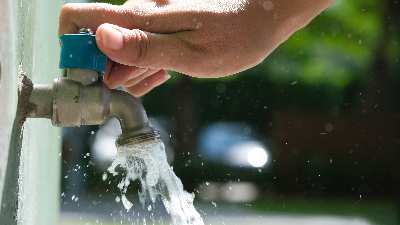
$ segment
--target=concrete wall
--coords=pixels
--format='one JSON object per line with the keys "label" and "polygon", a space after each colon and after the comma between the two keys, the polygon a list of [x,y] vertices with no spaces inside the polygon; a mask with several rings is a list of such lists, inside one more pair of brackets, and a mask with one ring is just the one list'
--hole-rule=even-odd
{"label": "concrete wall", "polygon": [[0,224],[57,224],[58,220],[60,192],[61,156],[59,156],[61,149],[60,129],[52,126],[50,120],[44,119],[28,119],[25,123],[22,137],[16,125],[16,121],[18,68],[21,62],[24,73],[36,84],[51,84],[54,78],[61,76],[61,72],[58,68],[59,54],[59,48],[57,31],[59,14],[63,0],[0,0],[0,120],[0,197],[1,201],[0,214]]}

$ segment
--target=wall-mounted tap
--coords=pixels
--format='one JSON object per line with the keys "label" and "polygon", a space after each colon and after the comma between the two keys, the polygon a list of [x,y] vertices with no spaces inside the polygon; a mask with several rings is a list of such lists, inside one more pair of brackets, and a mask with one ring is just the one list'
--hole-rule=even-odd
{"label": "wall-mounted tap", "polygon": [[148,141],[160,139],[160,135],[159,131],[149,126],[149,124],[145,110],[139,100],[128,93],[120,90],[111,90],[98,78],[105,74],[107,58],[98,48],[96,44],[95,37],[89,29],[81,29],[78,34],[68,34],[60,36],[61,44],[60,65],[60,69],[67,68],[67,76],[63,78],[56,78],[53,84],[33,84],[26,76],[20,77],[19,92],[19,110],[24,107],[22,117],[27,118],[46,118],[51,119],[53,125],[60,127],[77,127],[83,125],[100,125],[107,121],[110,117],[116,117],[120,122],[122,130],[122,134],[117,140],[118,145]]}

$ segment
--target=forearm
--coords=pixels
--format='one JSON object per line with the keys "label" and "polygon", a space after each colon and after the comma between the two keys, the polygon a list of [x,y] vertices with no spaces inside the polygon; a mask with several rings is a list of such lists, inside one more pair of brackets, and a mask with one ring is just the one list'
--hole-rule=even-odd
{"label": "forearm", "polygon": [[256,65],[266,57],[282,43],[288,39],[293,33],[305,26],[320,13],[337,1],[338,0],[269,0],[265,1],[253,0],[249,0],[248,8],[243,14],[250,13],[254,16],[248,15],[245,17],[253,17],[252,20],[259,24],[251,26],[252,32],[258,33],[253,38],[252,42],[255,48],[261,51],[259,58],[254,65]]}
{"label": "forearm", "polygon": [[305,26],[320,13],[337,1],[338,0],[273,0],[269,1],[264,1],[263,7],[267,13],[264,13],[265,19],[270,27],[266,30],[272,29],[277,33],[271,38],[275,39],[280,40],[280,43],[284,41],[291,35],[296,31],[304,27]]}

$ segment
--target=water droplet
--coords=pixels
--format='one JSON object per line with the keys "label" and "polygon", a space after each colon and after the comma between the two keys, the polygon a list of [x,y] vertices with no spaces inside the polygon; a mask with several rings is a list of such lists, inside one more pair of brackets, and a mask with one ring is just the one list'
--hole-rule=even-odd
{"label": "water droplet", "polygon": [[333,129],[333,125],[330,123],[329,123],[325,125],[325,130],[329,132],[331,132]]}
{"label": "water droplet", "polygon": [[121,199],[120,198],[118,195],[115,199],[116,202],[119,203]]}
{"label": "water droplet", "polygon": [[251,134],[251,128],[247,127],[245,127],[243,131],[243,134],[247,136],[247,135]]}
{"label": "water droplet", "polygon": [[265,1],[263,4],[263,8],[268,11],[272,10],[273,8],[273,3],[270,1]]}
{"label": "water droplet", "polygon": [[125,196],[126,195],[122,195],[122,202],[126,210],[129,211],[130,209],[133,205]]}
{"label": "water droplet", "polygon": [[330,27],[330,31],[334,34],[339,33],[340,32],[340,28],[339,25],[335,24],[334,24]]}
{"label": "water droplet", "polygon": [[217,92],[220,93],[224,93],[226,90],[226,86],[223,84],[221,83],[217,85],[216,88]]}
{"label": "water droplet", "polygon": [[107,173],[103,173],[102,175],[102,179],[104,182],[107,178]]}
{"label": "water droplet", "polygon": [[216,203],[212,201],[212,203],[214,207],[214,208],[218,206],[217,205]]}
{"label": "water droplet", "polygon": [[73,195],[72,198],[73,201],[75,199],[75,195]]}
{"label": "water droplet", "polygon": [[147,207],[148,211],[151,211],[152,210],[152,206],[150,205]]}

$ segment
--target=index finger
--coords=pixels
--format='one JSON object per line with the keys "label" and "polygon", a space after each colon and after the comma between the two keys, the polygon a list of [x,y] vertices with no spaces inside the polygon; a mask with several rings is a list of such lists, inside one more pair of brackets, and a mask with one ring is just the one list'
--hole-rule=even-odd
{"label": "index finger", "polygon": [[[135,21],[138,17],[131,16],[137,14],[143,14],[134,10],[135,8],[130,7],[113,5],[106,3],[70,3],[63,6],[60,13],[59,22],[59,26],[58,35],[68,34],[72,34],[77,33],[80,28],[88,28],[95,32],[100,25],[104,23],[111,23],[123,27],[130,29],[134,28],[139,29],[145,25],[139,21]],[[139,15],[143,18],[146,15]]]}

